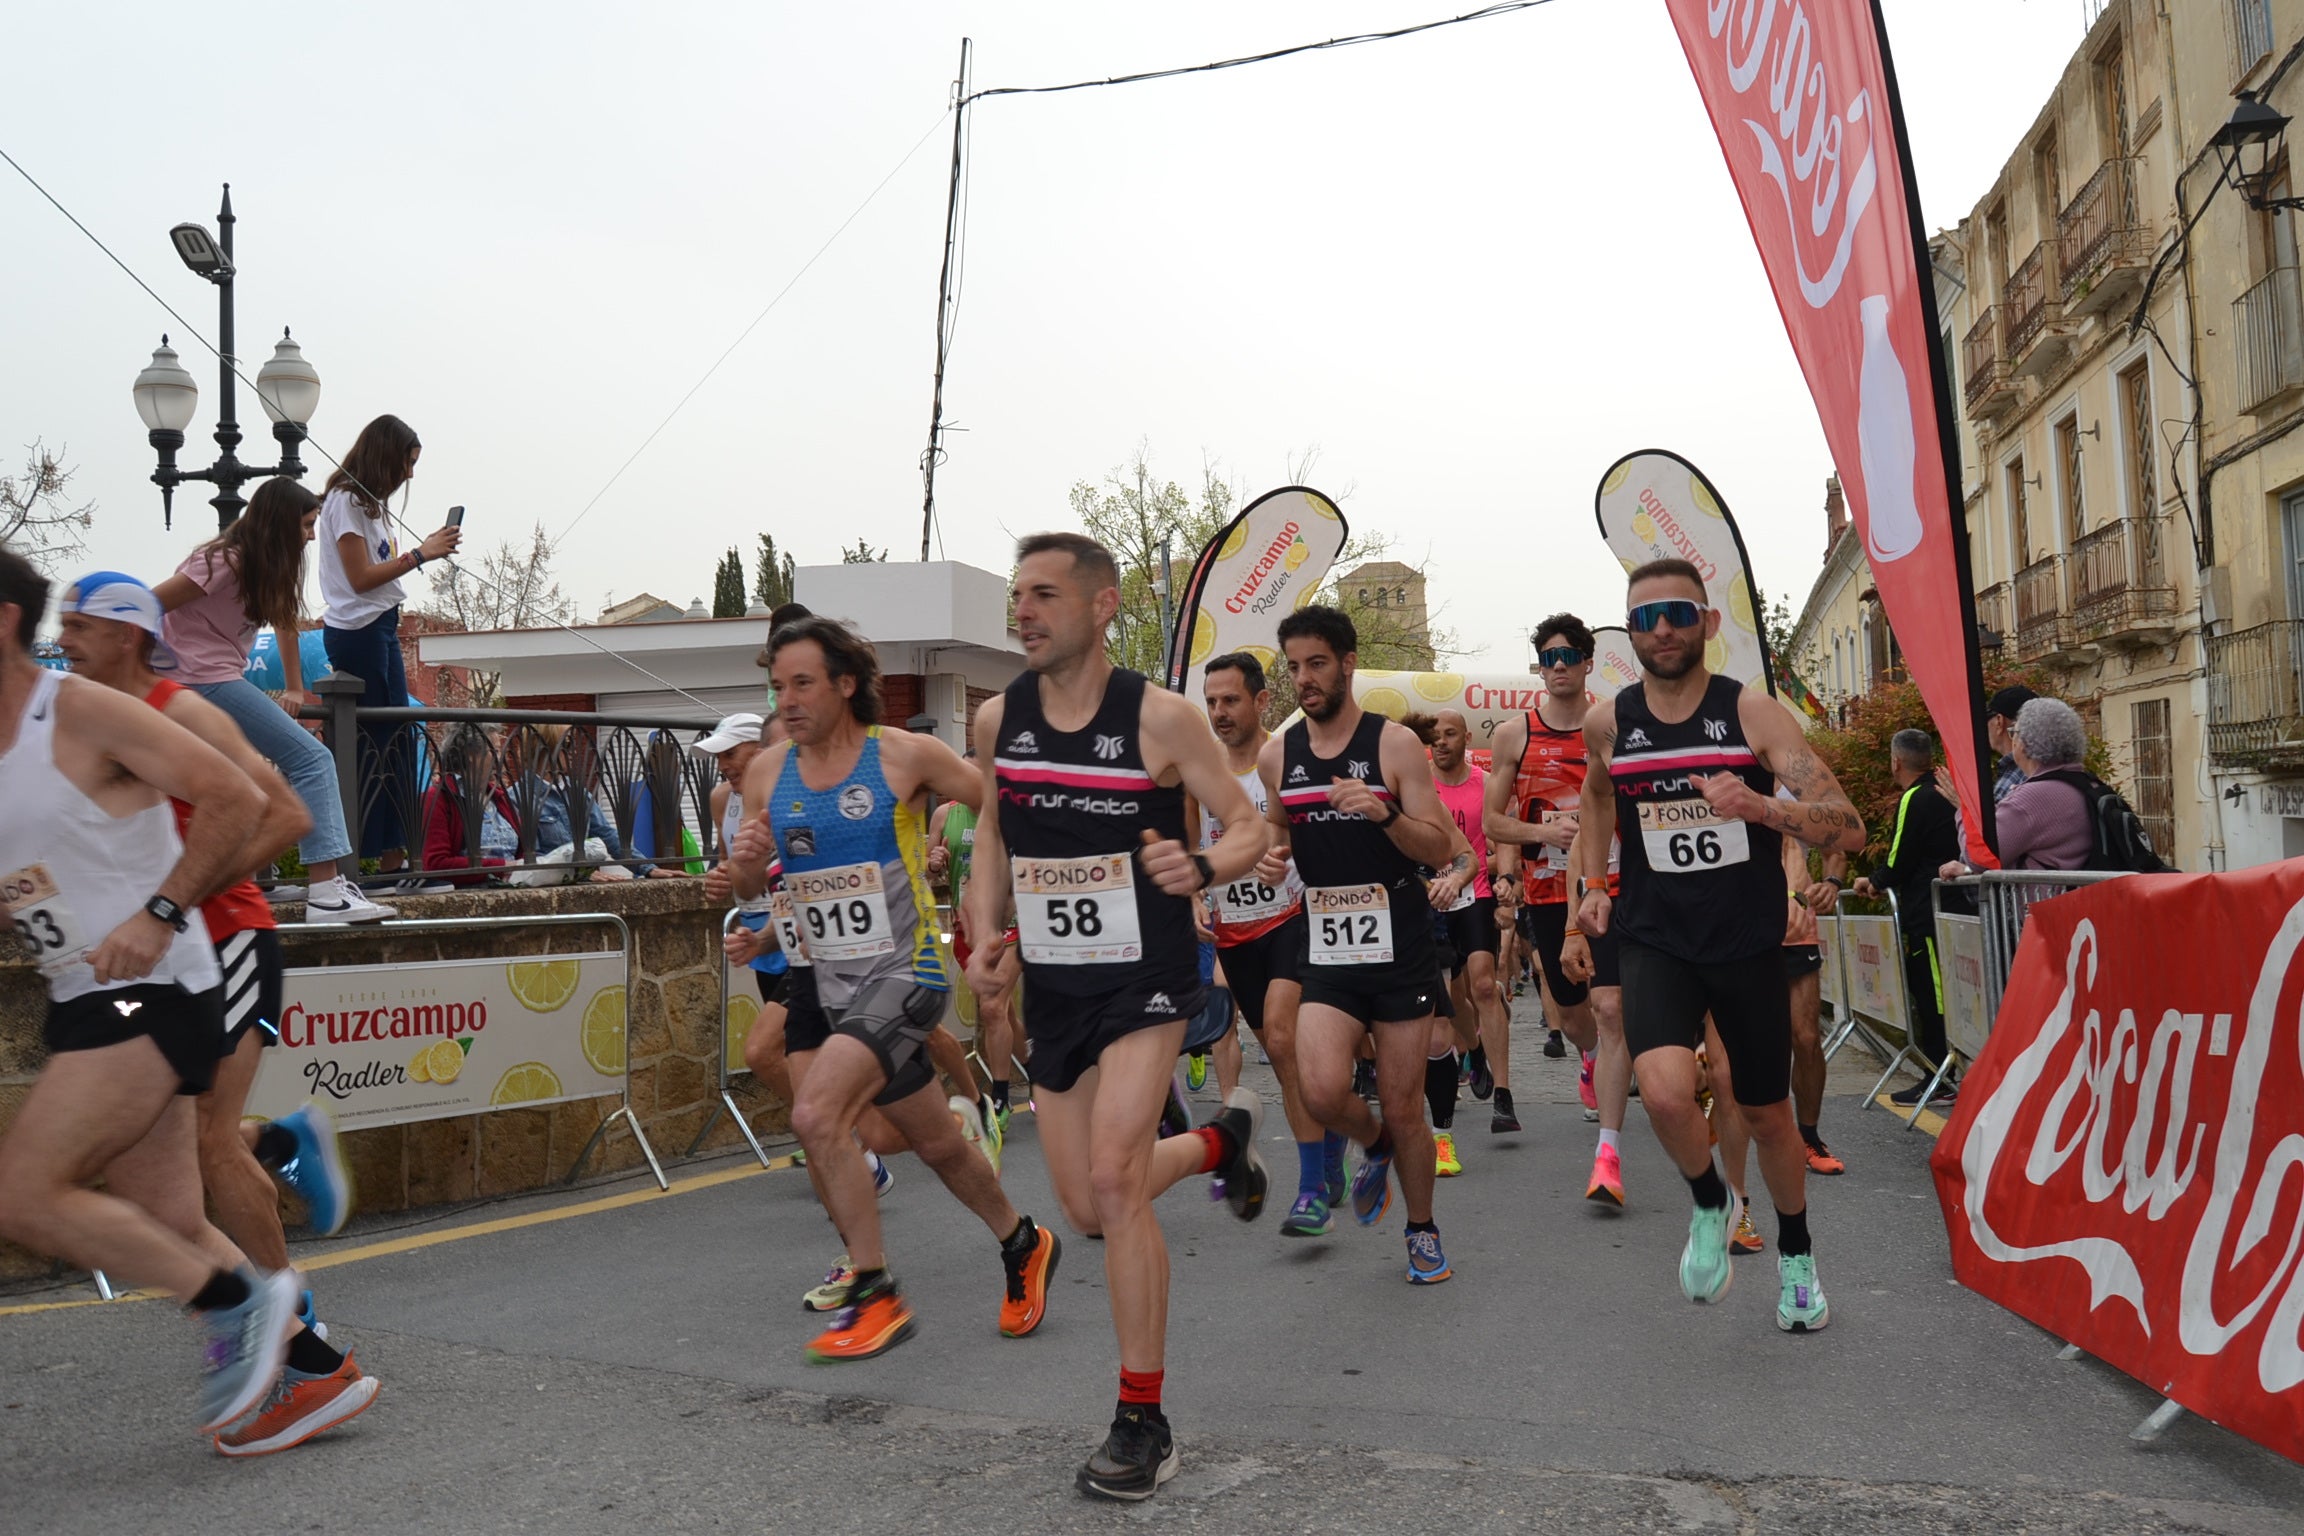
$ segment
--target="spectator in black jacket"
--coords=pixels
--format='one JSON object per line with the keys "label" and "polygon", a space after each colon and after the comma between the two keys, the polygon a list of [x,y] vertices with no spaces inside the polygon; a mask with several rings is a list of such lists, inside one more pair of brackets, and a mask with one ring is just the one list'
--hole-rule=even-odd
{"label": "spectator in black jacket", "polygon": [[[1893,891],[1897,898],[1915,1043],[1931,1063],[1942,1061],[1946,1047],[1942,1006],[1941,970],[1935,938],[1933,883],[1941,866],[1959,856],[1959,835],[1954,807],[1930,782],[1935,755],[1933,738],[1921,730],[1897,731],[1890,743],[1892,776],[1902,789],[1887,859],[1851,888],[1860,896],[1878,896],[1883,889]],[[1918,1103],[1922,1084],[1895,1094],[1895,1102],[1908,1106]],[[1953,1092],[1949,1079],[1937,1092],[1936,1102],[1950,1102]]]}

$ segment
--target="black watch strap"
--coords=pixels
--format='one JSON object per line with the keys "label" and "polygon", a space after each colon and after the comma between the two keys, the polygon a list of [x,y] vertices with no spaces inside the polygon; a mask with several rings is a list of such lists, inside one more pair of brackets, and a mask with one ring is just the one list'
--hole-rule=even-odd
{"label": "black watch strap", "polygon": [[1213,888],[1217,883],[1211,863],[1204,854],[1196,852],[1190,856],[1201,880],[1201,888],[1205,890]]}
{"label": "black watch strap", "polygon": [[167,897],[156,894],[144,906],[143,911],[179,933],[186,931],[189,919],[184,909]]}
{"label": "black watch strap", "polygon": [[1401,809],[1399,803],[1395,800],[1387,800],[1386,805],[1386,815],[1377,825],[1382,828],[1388,828],[1401,817]]}

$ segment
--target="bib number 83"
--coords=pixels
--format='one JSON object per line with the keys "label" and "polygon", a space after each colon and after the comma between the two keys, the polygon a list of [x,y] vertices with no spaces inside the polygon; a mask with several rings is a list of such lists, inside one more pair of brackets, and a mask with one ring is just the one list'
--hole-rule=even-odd
{"label": "bib number 83", "polygon": [[1098,901],[1094,898],[1048,898],[1046,909],[1048,931],[1052,937],[1060,939],[1072,937],[1095,938],[1103,935],[1104,925]]}
{"label": "bib number 83", "polygon": [[1685,869],[1716,866],[1722,862],[1724,853],[1718,832],[1713,829],[1694,832],[1675,832],[1670,835],[1667,844],[1669,857],[1677,868]]}

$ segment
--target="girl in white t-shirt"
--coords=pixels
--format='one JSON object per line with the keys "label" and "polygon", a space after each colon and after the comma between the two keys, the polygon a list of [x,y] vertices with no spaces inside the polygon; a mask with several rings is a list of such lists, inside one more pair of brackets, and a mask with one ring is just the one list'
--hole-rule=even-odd
{"label": "girl in white t-shirt", "polygon": [[[403,577],[457,550],[461,531],[443,526],[412,549],[400,548],[385,508],[388,499],[411,480],[422,448],[415,432],[397,417],[384,414],[366,425],[327,482],[320,509],[317,537],[324,608],[324,642],[333,670],[364,682],[363,707],[400,707],[408,702],[404,663],[397,636]],[[409,727],[362,727],[362,761],[381,767],[377,781],[363,774],[360,854],[378,858],[386,871],[403,867],[407,842],[399,807],[414,773],[414,748]]]}

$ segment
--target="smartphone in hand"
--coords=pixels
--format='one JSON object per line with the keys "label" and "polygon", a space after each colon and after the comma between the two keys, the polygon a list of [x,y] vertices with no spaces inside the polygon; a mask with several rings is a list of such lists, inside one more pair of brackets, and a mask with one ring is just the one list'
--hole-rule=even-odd
{"label": "smartphone in hand", "polygon": [[448,511],[446,519],[446,526],[453,528],[460,528],[464,519],[466,508],[461,505],[451,507]]}

